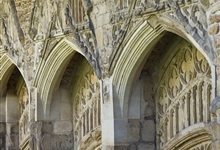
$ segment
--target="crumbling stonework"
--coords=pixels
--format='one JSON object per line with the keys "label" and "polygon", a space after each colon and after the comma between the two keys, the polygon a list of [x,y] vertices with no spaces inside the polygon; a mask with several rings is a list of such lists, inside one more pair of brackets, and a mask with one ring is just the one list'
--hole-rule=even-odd
{"label": "crumbling stonework", "polygon": [[219,113],[220,77],[220,2],[216,0],[64,0],[0,0],[0,149],[15,149],[47,150],[51,149],[98,150],[120,150],[124,149],[133,150],[157,150],[172,150],[176,149],[186,150],[211,149],[216,150],[220,149],[220,117]]}

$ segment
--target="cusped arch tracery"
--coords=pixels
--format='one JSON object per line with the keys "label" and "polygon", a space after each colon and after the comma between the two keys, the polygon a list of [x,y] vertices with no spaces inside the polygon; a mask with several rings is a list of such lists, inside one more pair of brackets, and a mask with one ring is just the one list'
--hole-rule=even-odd
{"label": "cusped arch tracery", "polygon": [[[157,114],[156,116],[157,120],[157,132],[160,133],[158,143],[159,149],[172,149],[169,145],[173,146],[172,140],[173,141],[184,132],[193,127],[196,129],[198,124],[205,124],[211,122],[211,115],[209,109],[211,103],[212,95],[212,80],[211,69],[206,59],[195,47],[188,43],[181,41],[186,44],[181,44],[181,47],[178,46],[176,47],[177,51],[172,51],[176,54],[171,59],[167,59],[170,61],[166,67],[165,65],[166,70],[162,73],[160,73],[160,78],[159,84],[155,84],[154,88],[156,91],[155,96],[156,94]],[[206,145],[211,143],[211,138],[204,138],[204,142],[202,139],[203,135],[199,141],[199,142],[194,141],[194,145],[182,147],[183,143],[179,142],[179,146],[174,144],[175,148],[186,150],[187,149],[193,149],[197,147],[201,147],[201,142]],[[194,139],[189,138],[189,141]],[[186,135],[183,139],[189,135]]]}
{"label": "cusped arch tracery", "polygon": [[97,76],[92,68],[84,58],[79,65],[80,67],[72,77],[72,80],[75,80],[70,84],[72,84],[71,88],[73,107],[73,123],[75,140],[74,141],[76,149],[98,149],[101,145],[101,105],[100,88],[100,84]]}

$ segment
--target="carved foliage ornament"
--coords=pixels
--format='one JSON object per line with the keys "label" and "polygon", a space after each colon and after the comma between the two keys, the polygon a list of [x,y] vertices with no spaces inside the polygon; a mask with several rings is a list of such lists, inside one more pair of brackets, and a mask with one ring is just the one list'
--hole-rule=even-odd
{"label": "carved foliage ornament", "polygon": [[94,35],[91,30],[88,30],[84,32],[75,32],[74,35],[69,35],[71,36],[66,37],[69,41],[77,45],[80,49],[92,67],[95,71],[96,74],[99,79],[102,77],[102,72],[100,67],[99,58],[99,52],[97,48],[97,44],[96,39]]}
{"label": "carved foliage ornament", "polygon": [[88,31],[83,33],[79,33],[80,39],[80,46],[82,50],[82,51],[85,55],[86,58],[95,70],[98,77],[99,78],[101,78],[101,72],[99,60],[99,52],[97,48],[97,42],[95,37],[91,30]]}
{"label": "carved foliage ornament", "polygon": [[201,0],[201,4],[196,1],[178,1],[168,0],[164,3],[166,4],[165,6],[167,10],[164,14],[177,22],[184,27],[187,32],[187,33],[191,34],[193,38],[197,41],[210,56],[214,56],[213,55],[211,51],[212,47],[212,43],[208,33],[207,30],[208,23],[207,22],[206,11],[205,9],[209,7],[209,2],[205,0]]}

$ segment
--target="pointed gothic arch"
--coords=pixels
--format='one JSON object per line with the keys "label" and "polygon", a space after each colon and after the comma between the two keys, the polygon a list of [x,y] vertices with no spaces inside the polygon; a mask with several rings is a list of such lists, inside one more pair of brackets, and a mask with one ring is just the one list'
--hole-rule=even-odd
{"label": "pointed gothic arch", "polygon": [[29,110],[30,101],[29,90],[28,85],[27,85],[21,72],[14,62],[13,61],[6,53],[2,52],[0,52],[0,64],[1,69],[0,78],[0,85],[1,83],[0,90],[0,106],[1,112],[0,117],[1,127],[5,128],[5,137],[1,138],[2,143],[0,147],[3,146],[3,148],[8,149],[17,149],[21,148],[22,144],[26,143],[30,140],[26,137],[30,137],[28,130],[28,123],[30,119]]}
{"label": "pointed gothic arch", "polygon": [[5,55],[4,52],[0,52],[0,65],[1,63],[0,68],[1,71],[0,76],[0,95],[2,95],[2,93],[5,89],[7,83],[9,79],[10,75],[15,67],[15,65],[13,65],[12,61],[8,58],[9,57]]}
{"label": "pointed gothic arch", "polygon": [[[112,57],[109,71],[112,75],[113,85],[117,96],[115,101],[116,105],[120,104],[121,118],[127,118],[128,113],[127,108],[128,110],[128,102],[131,91],[135,81],[138,77],[137,74],[140,74],[141,69],[139,69],[143,67],[143,62],[147,59],[155,45],[166,32],[170,32],[175,34],[188,41],[191,43],[201,52],[208,62],[211,68],[212,72],[212,78],[215,79],[215,68],[214,61],[211,56],[215,54],[212,51],[211,54],[207,54],[201,47],[193,38],[190,34],[186,33],[182,27],[175,22],[170,19],[162,17],[160,18],[153,16],[153,21],[148,20],[144,20],[138,24],[136,28],[134,28],[124,41],[122,48],[124,49],[120,49],[114,53]],[[215,89],[215,83],[213,83],[213,89]]]}
{"label": "pointed gothic arch", "polygon": [[[73,146],[82,149],[93,149],[101,147],[101,117],[100,82],[99,78],[91,63],[90,58],[90,54],[81,51],[79,47],[71,42],[67,38],[63,39],[57,44],[55,46],[45,58],[40,61],[35,78],[34,84],[37,88],[38,94],[37,103],[37,120],[41,121],[46,120],[54,123],[56,127],[62,124],[66,128],[57,130],[55,128],[54,134],[62,134],[64,133],[70,137],[74,137],[70,145],[65,148],[73,149]],[[92,140],[94,144],[89,144]]]}
{"label": "pointed gothic arch", "polygon": [[[34,82],[34,86],[38,88],[38,101],[37,103],[39,104],[38,111],[41,115],[38,115],[39,119],[44,119],[48,118],[50,113],[51,101],[53,97],[54,93],[60,82],[66,68],[70,61],[73,56],[77,53],[81,54],[89,63],[95,71],[96,76],[97,75],[98,79],[100,74],[99,70],[95,69],[96,65],[95,66],[94,60],[91,60],[91,54],[86,50],[82,51],[81,48],[79,48],[78,44],[65,38],[62,38],[54,47],[50,52],[47,57],[47,58],[42,59],[39,63]],[[44,112],[42,115],[40,111]],[[41,108],[42,106],[43,110]]]}
{"label": "pointed gothic arch", "polygon": [[[136,28],[125,42],[123,48],[116,52],[112,60],[110,70],[112,74],[112,78],[114,93],[114,101],[113,101],[115,108],[115,118],[123,120],[120,122],[125,122],[124,120],[132,119],[129,115],[129,109],[130,105],[134,105],[134,102],[130,104],[131,96],[135,95],[136,88],[139,83],[138,79],[139,79],[142,70],[146,61],[151,57],[151,53],[154,49],[158,42],[169,33],[175,35],[175,39],[169,48],[178,50],[176,47],[182,40],[189,44],[192,49],[196,49],[200,54],[203,58],[210,68],[210,77],[215,79],[215,71],[214,60],[212,59],[212,55],[206,53],[196,41],[179,26],[174,26],[175,23],[169,22],[170,24],[163,23],[163,21],[158,20],[155,22],[148,21],[144,21]],[[172,108],[173,112],[172,113],[173,117],[172,119],[169,111],[169,116],[167,116],[164,125],[160,127],[163,128],[159,131],[155,124],[155,131],[158,131],[157,135],[158,134],[166,134],[166,142],[171,140],[171,135],[175,135],[175,131],[169,132],[173,124],[170,123],[170,119],[177,122],[176,119],[176,112],[180,106],[179,102],[177,108]],[[215,92],[215,83],[211,83],[211,80],[207,79],[209,83],[205,84],[207,86],[208,92],[212,93],[212,95],[210,99],[214,98]],[[209,137],[205,140],[203,142],[207,141],[206,146],[210,146],[210,137],[210,133],[204,132],[204,137]],[[180,138],[179,145],[183,144],[180,141],[188,137],[184,136]],[[210,104],[207,104],[206,112],[208,112]],[[169,56],[173,58],[172,55],[176,55],[175,51],[174,53],[168,53],[172,56]],[[131,117],[138,117],[135,119],[140,119],[140,116],[136,115]],[[139,101],[137,95],[134,99],[135,101]],[[166,64],[160,64],[165,65],[162,69],[166,68]],[[176,145],[174,141],[173,147],[178,146]],[[158,148],[166,149],[166,147],[162,147]],[[145,105],[143,102],[139,105]],[[128,135],[130,131],[128,129],[127,133]],[[188,149],[187,148],[182,145],[184,149]],[[157,143],[157,147],[161,144]],[[156,136],[156,133],[151,135]],[[210,121],[211,118],[207,117]],[[159,141],[158,137],[156,141]],[[165,139],[159,139],[163,141]],[[191,145],[192,147],[197,145]],[[197,127],[194,126],[196,130]],[[170,100],[167,101],[170,103]],[[153,100],[156,101],[156,99]]]}
{"label": "pointed gothic arch", "polygon": [[[18,66],[17,68],[17,65],[15,61],[5,52],[4,51],[0,51],[0,71],[1,69],[0,78],[0,95],[2,94],[1,92],[4,92],[5,88],[6,87],[11,74],[16,67],[19,71],[23,79],[25,80],[24,76],[23,76],[22,72]],[[26,80],[25,83],[27,83]],[[25,85],[28,86],[28,84]]]}

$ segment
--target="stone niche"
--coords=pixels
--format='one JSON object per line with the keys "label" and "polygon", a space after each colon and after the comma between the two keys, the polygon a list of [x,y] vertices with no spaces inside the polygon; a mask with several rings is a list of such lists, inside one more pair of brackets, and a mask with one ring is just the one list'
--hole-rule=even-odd
{"label": "stone niche", "polygon": [[171,33],[166,33],[156,45],[147,60],[140,75],[139,79],[134,86],[130,99],[129,110],[128,133],[128,140],[131,149],[145,149],[151,147],[151,149],[166,150],[178,148],[186,150],[203,149],[211,149],[211,134],[208,132],[211,120],[211,115],[209,109],[212,99],[212,80],[211,69],[205,57],[191,44],[177,36]]}
{"label": "stone niche", "polygon": [[39,141],[42,141],[40,147],[45,150],[54,149],[73,149],[77,150],[82,149],[88,150],[92,149],[97,150],[101,148],[102,137],[101,136],[101,111],[100,88],[100,84],[98,79],[94,71],[90,65],[84,57],[80,53],[75,53],[73,57],[70,61],[65,70],[61,80],[58,88],[55,93],[51,104],[50,117],[48,120],[42,122],[41,137]]}
{"label": "stone niche", "polygon": [[29,106],[28,91],[26,85],[22,76],[17,68],[14,68],[9,75],[9,79],[7,83],[6,88],[7,89],[5,93],[0,99],[0,131],[0,148],[7,149],[12,149],[16,150],[22,148],[20,147],[27,136],[28,138],[29,136],[29,128],[28,130],[29,125],[28,120],[29,120],[28,116]]}

